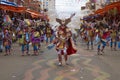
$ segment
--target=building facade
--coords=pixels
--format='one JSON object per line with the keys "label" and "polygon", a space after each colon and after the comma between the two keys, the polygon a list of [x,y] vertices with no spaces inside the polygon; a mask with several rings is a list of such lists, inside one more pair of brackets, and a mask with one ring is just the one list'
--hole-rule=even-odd
{"label": "building facade", "polygon": [[41,3],[41,8],[42,10],[47,9],[48,11],[49,5],[49,0],[40,0],[42,4]]}
{"label": "building facade", "polygon": [[14,2],[19,6],[23,6],[29,9],[35,10],[36,11],[40,11],[41,9],[41,1],[39,0],[9,0],[10,2]]}

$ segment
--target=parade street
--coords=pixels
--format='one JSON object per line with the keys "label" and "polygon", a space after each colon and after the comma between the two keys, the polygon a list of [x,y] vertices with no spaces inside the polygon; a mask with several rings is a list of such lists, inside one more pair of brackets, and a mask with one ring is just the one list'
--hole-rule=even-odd
{"label": "parade street", "polygon": [[120,80],[120,0],[0,0],[0,80]]}
{"label": "parade street", "polygon": [[[92,50],[86,50],[85,46],[83,43],[79,43],[79,41],[77,47],[78,49],[77,54],[73,55],[69,57],[69,65],[65,65],[64,62],[62,66],[58,66],[58,64],[57,55],[55,49],[49,50],[46,49],[44,44],[41,45],[43,45],[41,50],[39,52],[39,56],[21,56],[21,52],[19,47],[18,44],[13,44],[14,46],[12,51],[12,55],[8,56],[3,56],[3,53],[0,54],[0,80],[119,80],[120,78],[120,67],[120,62],[119,64],[120,59],[120,55],[119,51],[112,51],[108,48],[106,48],[106,50],[104,54],[102,55],[97,55],[96,52],[97,52],[96,49]],[[34,52],[30,51],[31,54]]]}

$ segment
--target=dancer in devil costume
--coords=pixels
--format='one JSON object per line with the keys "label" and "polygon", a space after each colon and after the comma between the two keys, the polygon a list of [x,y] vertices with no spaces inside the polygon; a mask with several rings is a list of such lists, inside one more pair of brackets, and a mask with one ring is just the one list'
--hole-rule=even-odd
{"label": "dancer in devil costume", "polygon": [[61,66],[62,64],[62,55],[64,55],[65,63],[68,64],[67,59],[68,61],[68,55],[75,54],[77,50],[76,49],[73,42],[72,37],[72,33],[70,29],[66,26],[71,20],[71,18],[76,14],[72,14],[70,17],[70,18],[63,20],[56,18],[56,20],[59,24],[60,22],[60,25],[57,29],[56,37],[54,41],[53,41],[55,45],[56,43],[56,48],[58,55],[59,64],[57,64]]}

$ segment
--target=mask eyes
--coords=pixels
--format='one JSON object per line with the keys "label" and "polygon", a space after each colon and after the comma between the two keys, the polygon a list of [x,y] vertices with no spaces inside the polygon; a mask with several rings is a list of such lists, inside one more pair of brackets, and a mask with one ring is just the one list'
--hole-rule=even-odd
{"label": "mask eyes", "polygon": [[63,19],[62,24],[65,24],[65,20],[64,21]]}

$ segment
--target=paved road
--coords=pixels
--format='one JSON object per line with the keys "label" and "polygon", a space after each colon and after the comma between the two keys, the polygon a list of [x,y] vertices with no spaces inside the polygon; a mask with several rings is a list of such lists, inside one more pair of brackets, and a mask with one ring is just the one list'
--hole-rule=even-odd
{"label": "paved road", "polygon": [[[26,56],[22,57],[21,55],[20,48],[17,44],[14,44],[13,50],[12,52],[13,54],[9,56],[3,56],[3,53],[0,54],[0,80],[120,80],[120,58],[120,51],[110,51],[109,48],[106,48],[105,54],[98,56],[96,53],[96,49],[92,50],[86,50],[85,48],[85,44],[78,43],[78,50],[77,54],[73,55],[69,57],[69,65],[62,64],[64,65],[60,67],[60,66],[57,65],[58,61],[57,60],[57,55],[55,49],[49,50],[45,49],[43,45],[41,50],[39,56]],[[32,55],[32,48],[30,52]]]}

